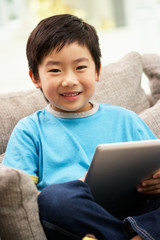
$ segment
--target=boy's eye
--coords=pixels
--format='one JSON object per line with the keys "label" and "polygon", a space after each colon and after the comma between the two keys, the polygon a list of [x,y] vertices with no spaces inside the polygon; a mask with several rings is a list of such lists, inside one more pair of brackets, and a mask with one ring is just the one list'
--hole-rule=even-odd
{"label": "boy's eye", "polygon": [[83,64],[82,66],[78,66],[77,69],[78,70],[82,70],[88,67],[84,66]]}
{"label": "boy's eye", "polygon": [[52,69],[50,70],[49,71],[49,72],[53,72],[56,73],[60,72],[60,69]]}

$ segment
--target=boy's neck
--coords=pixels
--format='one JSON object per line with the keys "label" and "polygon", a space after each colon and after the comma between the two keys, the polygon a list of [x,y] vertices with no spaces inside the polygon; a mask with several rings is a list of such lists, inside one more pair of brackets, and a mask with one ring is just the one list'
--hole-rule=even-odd
{"label": "boy's neck", "polygon": [[99,105],[98,103],[92,102],[90,100],[89,104],[90,102],[90,109],[88,111],[80,112],[74,113],[76,112],[64,112],[56,111],[52,108],[51,104],[47,105],[46,110],[56,117],[65,118],[80,118],[87,117],[91,115],[92,115],[98,111]]}

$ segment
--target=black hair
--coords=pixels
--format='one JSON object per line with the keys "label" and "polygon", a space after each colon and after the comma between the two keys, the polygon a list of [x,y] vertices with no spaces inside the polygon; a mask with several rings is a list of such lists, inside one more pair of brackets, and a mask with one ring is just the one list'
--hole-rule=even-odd
{"label": "black hair", "polygon": [[38,76],[38,66],[41,62],[44,57],[52,50],[56,49],[56,51],[60,51],[65,45],[65,44],[69,44],[75,42],[83,46],[86,46],[90,52],[93,58],[96,68],[98,75],[100,68],[100,63],[101,51],[99,45],[99,39],[97,34],[95,28],[81,19],[73,15],[67,14],[62,14],[60,15],[55,15],[51,17],[45,19],[40,22],[31,33],[28,39],[26,49],[26,53],[28,61],[29,68],[33,73],[35,78],[39,77]]}

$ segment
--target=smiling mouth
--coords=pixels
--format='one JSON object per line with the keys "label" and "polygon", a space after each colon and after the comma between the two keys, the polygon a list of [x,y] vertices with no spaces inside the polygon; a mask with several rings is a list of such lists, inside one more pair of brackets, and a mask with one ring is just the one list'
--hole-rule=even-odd
{"label": "smiling mouth", "polygon": [[78,95],[82,92],[73,92],[71,93],[62,93],[59,95],[66,97],[73,97]]}

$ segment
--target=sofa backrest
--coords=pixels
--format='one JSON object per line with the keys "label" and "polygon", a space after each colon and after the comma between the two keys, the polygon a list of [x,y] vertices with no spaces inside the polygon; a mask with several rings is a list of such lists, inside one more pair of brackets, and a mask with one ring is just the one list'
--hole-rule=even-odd
{"label": "sofa backrest", "polygon": [[13,129],[17,122],[22,118],[36,111],[36,110],[44,108],[47,104],[47,103],[41,91],[39,90],[29,90],[31,91],[19,92],[12,93],[6,94],[1,94],[0,97],[0,154],[4,153],[8,142],[8,140]]}
{"label": "sofa backrest", "polygon": [[142,60],[142,56],[136,52],[131,52],[122,58],[117,62],[107,65],[102,68],[102,72],[100,81],[97,84],[95,93],[92,99],[98,102],[106,103],[121,106],[133,111],[139,113],[146,109],[150,107],[150,104],[146,94],[142,88],[141,85],[143,69]]}

